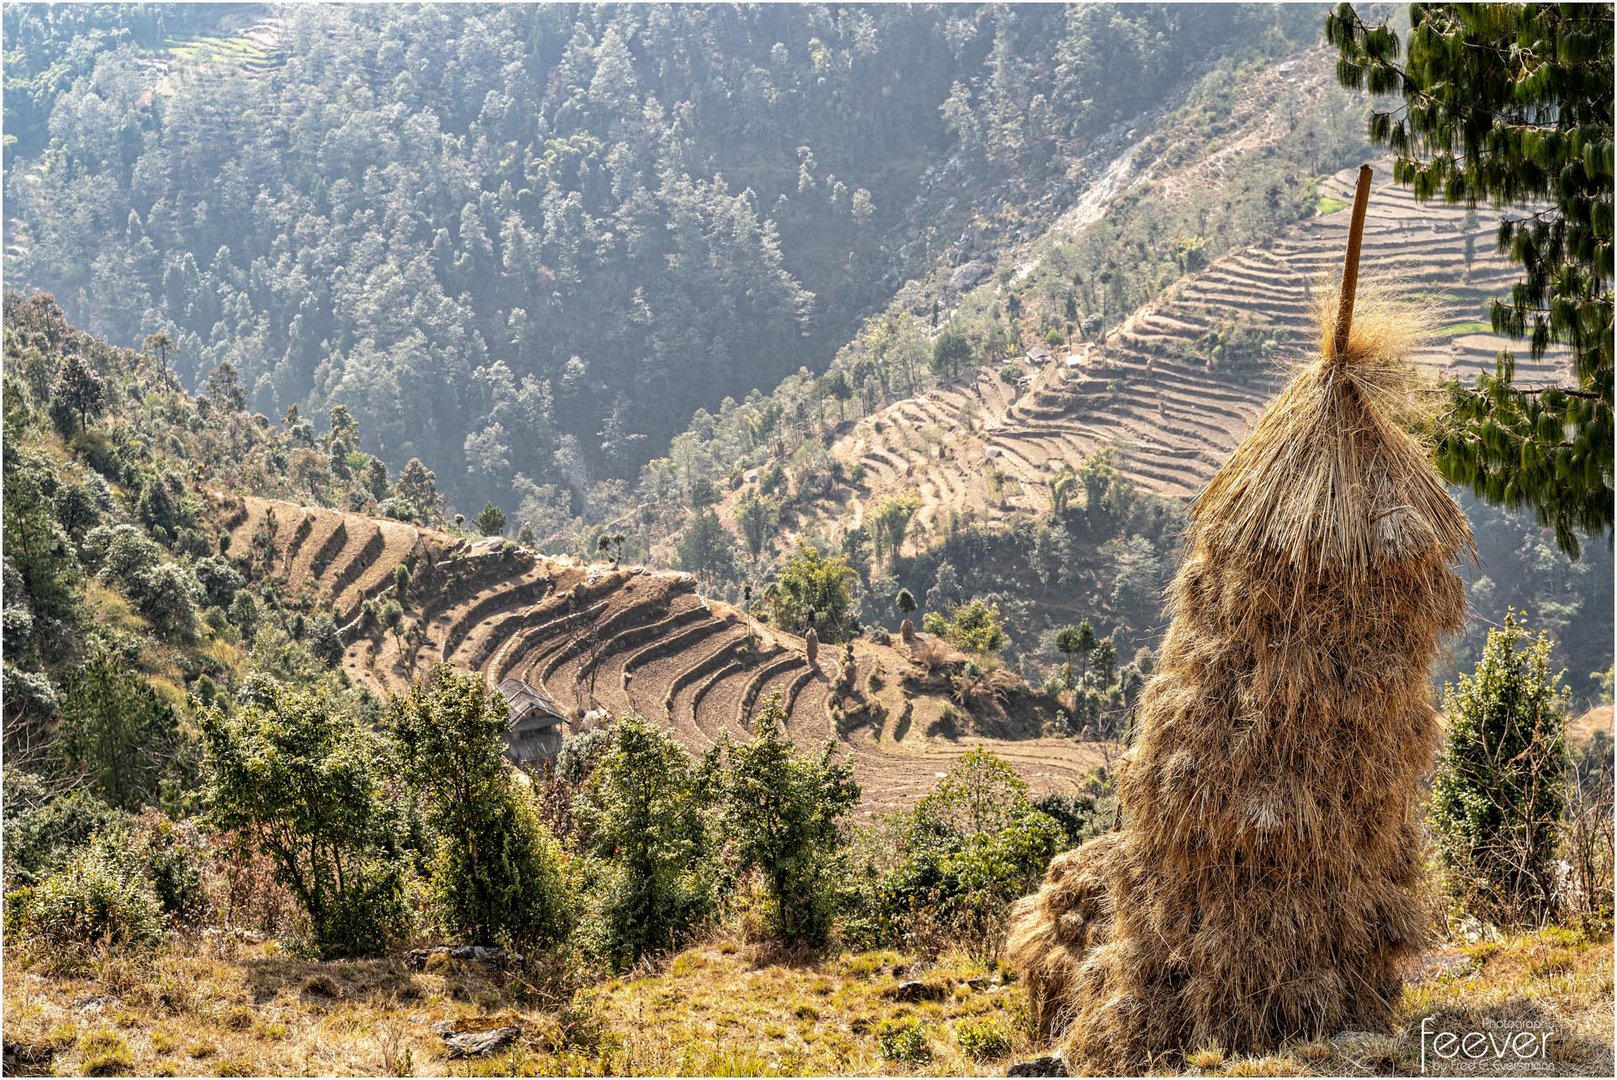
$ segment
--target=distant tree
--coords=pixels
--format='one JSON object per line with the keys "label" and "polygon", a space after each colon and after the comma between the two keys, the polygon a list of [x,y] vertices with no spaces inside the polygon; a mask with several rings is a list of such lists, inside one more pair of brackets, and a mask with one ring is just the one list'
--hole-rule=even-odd
{"label": "distant tree", "polygon": [[990,654],[1000,651],[1009,642],[1002,626],[998,607],[975,598],[952,610],[947,616],[937,612],[928,612],[923,621],[924,629],[965,651],[981,654]]}
{"label": "distant tree", "polygon": [[240,412],[246,409],[246,396],[236,366],[227,360],[219,363],[207,377],[206,388],[208,396],[223,409],[230,412]]}
{"label": "distant tree", "polygon": [[1089,654],[1089,660],[1093,677],[1092,682],[1097,688],[1104,689],[1110,686],[1115,675],[1118,656],[1113,639],[1109,636],[1098,641]]}
{"label": "distant tree", "polygon": [[753,489],[746,492],[738,501],[736,513],[749,552],[755,560],[763,553],[779,517],[779,507],[775,500]]}
{"label": "distant tree", "polygon": [[1069,687],[1074,685],[1072,670],[1073,657],[1080,654],[1084,659],[1084,673],[1087,674],[1089,657],[1097,642],[1093,627],[1089,620],[1083,620],[1080,624],[1064,626],[1055,635],[1056,648],[1066,657],[1065,682]]}
{"label": "distant tree", "polygon": [[625,716],[612,725],[609,748],[596,763],[585,788],[579,810],[580,828],[588,849],[607,865],[599,929],[602,951],[615,967],[631,966],[645,956],[682,947],[698,921],[710,911],[714,900],[710,844],[703,812],[704,793],[688,752],[679,742],[638,716]]}
{"label": "distant tree", "polygon": [[1078,473],[1069,465],[1064,465],[1057,475],[1049,479],[1048,486],[1051,505],[1051,521],[1058,521],[1066,511],[1069,501],[1078,481]]}
{"label": "distant tree", "polygon": [[153,691],[145,678],[130,669],[124,661],[104,650],[97,650],[67,680],[62,701],[56,749],[62,771],[71,777],[87,779],[93,790],[115,808],[134,811],[157,803],[161,781],[177,763],[180,730],[173,709]]}
{"label": "distant tree", "polygon": [[107,394],[104,381],[79,353],[70,353],[65,357],[52,389],[52,399],[77,417],[79,430],[87,428],[90,418],[99,416],[106,406]]}
{"label": "distant tree", "polygon": [[766,889],[771,927],[780,941],[818,946],[827,939],[833,911],[832,887],[836,857],[848,839],[841,820],[861,796],[848,762],[834,759],[834,743],[829,741],[817,759],[803,755],[783,730],[786,715],[777,692],[754,719],[752,739],[729,747],[717,779],[721,826],[740,871],[757,871]]}
{"label": "distant tree", "polygon": [[401,603],[395,598],[389,598],[383,605],[379,613],[381,623],[386,630],[394,636],[396,644],[402,654],[403,646],[404,613]]}
{"label": "distant tree", "polygon": [[895,596],[895,605],[901,616],[907,616],[915,611],[917,607],[913,594],[906,588],[901,588]]}
{"label": "distant tree", "polygon": [[626,534],[620,532],[604,533],[597,539],[597,551],[608,555],[611,559],[614,566],[619,565],[622,560],[627,539]]}
{"label": "distant tree", "polygon": [[474,526],[482,536],[496,536],[502,534],[507,524],[506,517],[502,510],[491,502],[486,502],[485,506],[474,521]]}
{"label": "distant tree", "polygon": [[356,709],[321,692],[288,689],[260,677],[247,690],[245,703],[232,715],[217,707],[202,711],[206,814],[212,826],[233,834],[245,849],[269,856],[279,881],[289,889],[310,920],[311,944],[325,958],[382,954],[405,923],[403,863],[396,854],[396,823],[381,784],[387,749],[379,736],[359,719]]}
{"label": "distant tree", "polygon": [[887,496],[873,507],[868,518],[872,538],[878,560],[885,552],[891,559],[896,559],[908,532],[911,521],[921,505],[920,499],[912,493]]}
{"label": "distant tree", "polygon": [[149,335],[144,339],[143,348],[147,353],[156,353],[162,366],[167,367],[167,359],[170,353],[177,352],[178,346],[166,330]]}
{"label": "distant tree", "polygon": [[164,561],[140,571],[135,578],[133,590],[141,613],[161,635],[178,642],[190,642],[196,637],[196,606],[200,589],[192,574],[177,563]]}
{"label": "distant tree", "polygon": [[1556,911],[1557,836],[1567,800],[1566,698],[1559,675],[1550,670],[1550,641],[1542,632],[1534,639],[1513,611],[1507,614],[1503,628],[1490,631],[1477,669],[1443,690],[1446,742],[1433,783],[1430,814],[1443,864],[1454,890],[1486,919],[1513,924],[1540,925]]}
{"label": "distant tree", "polygon": [[963,334],[951,330],[940,334],[934,343],[931,360],[931,365],[935,373],[946,379],[955,377],[972,361],[972,351],[970,343]]}
{"label": "distant tree", "polygon": [[699,478],[692,483],[689,496],[689,503],[692,510],[700,511],[717,503],[721,496],[717,486],[708,478]]}
{"label": "distant tree", "polygon": [[502,698],[487,691],[480,675],[460,674],[443,665],[413,685],[408,695],[394,699],[387,720],[398,747],[403,774],[421,802],[426,822],[437,838],[432,873],[433,896],[441,923],[451,934],[480,943],[550,944],[563,938],[570,924],[571,906],[563,880],[560,850],[541,823],[527,786],[515,780],[503,754],[510,716]]}
{"label": "distant tree", "polygon": [[733,535],[721,523],[716,512],[709,509],[696,512],[676,543],[676,555],[681,569],[713,578],[726,576],[733,569],[735,557],[735,541]]}
{"label": "distant tree", "polygon": [[442,498],[437,489],[435,474],[417,458],[411,457],[402,471],[396,485],[396,494],[415,517],[429,521],[437,519],[442,510]]}
{"label": "distant tree", "polygon": [[1437,428],[1437,460],[1446,477],[1498,505],[1530,508],[1570,555],[1579,552],[1578,534],[1609,533],[1613,522],[1613,99],[1613,11],[1610,5],[1428,3],[1415,6],[1406,42],[1388,25],[1367,25],[1346,2],[1326,16],[1326,38],[1339,49],[1338,78],[1347,87],[1402,97],[1401,113],[1372,111],[1369,135],[1395,151],[1394,178],[1413,187],[1415,197],[1473,206],[1484,200],[1522,208],[1500,225],[1499,244],[1524,269],[1508,300],[1493,301],[1494,329],[1529,342],[1530,355],[1539,360],[1553,343],[1565,343],[1572,353],[1573,388],[1516,386],[1513,359],[1504,354],[1494,374],[1479,375],[1474,388],[1450,384],[1450,404]]}
{"label": "distant tree", "polygon": [[854,626],[852,587],[858,576],[843,556],[826,556],[806,541],[801,541],[796,550],[781,566],[766,597],[773,621],[784,628],[797,630],[813,626],[821,642],[840,643],[849,636]]}

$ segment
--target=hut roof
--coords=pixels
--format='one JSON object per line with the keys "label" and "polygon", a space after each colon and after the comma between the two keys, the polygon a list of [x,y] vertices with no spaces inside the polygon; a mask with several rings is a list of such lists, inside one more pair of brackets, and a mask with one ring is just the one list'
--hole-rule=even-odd
{"label": "hut roof", "polygon": [[529,731],[550,727],[563,722],[567,719],[547,692],[515,678],[507,678],[500,683],[498,688],[510,711],[511,718],[509,727],[513,731]]}
{"label": "hut roof", "polygon": [[1302,571],[1356,575],[1414,558],[1450,561],[1475,553],[1468,522],[1430,462],[1426,449],[1413,433],[1423,392],[1414,369],[1405,359],[1424,329],[1419,316],[1372,296],[1353,321],[1348,348],[1333,356],[1335,301],[1321,304],[1322,349],[1268,406],[1228,460],[1199,495],[1191,511],[1192,530],[1208,544],[1232,557],[1284,558]]}

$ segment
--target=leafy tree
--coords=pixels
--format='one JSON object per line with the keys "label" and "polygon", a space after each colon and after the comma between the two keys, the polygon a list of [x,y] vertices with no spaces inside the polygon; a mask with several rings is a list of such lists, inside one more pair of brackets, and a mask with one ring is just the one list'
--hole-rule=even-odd
{"label": "leafy tree", "polygon": [[25,598],[34,619],[68,623],[76,620],[83,584],[82,570],[68,538],[57,519],[46,487],[56,483],[53,473],[41,462],[19,448],[17,439],[8,430],[3,447],[5,487],[3,506],[5,565],[14,573],[24,596],[6,595],[7,606],[15,606]]}
{"label": "leafy tree", "polygon": [[584,789],[578,817],[588,850],[606,864],[598,928],[603,953],[616,968],[631,965],[648,955],[678,948],[687,941],[694,927],[713,907],[713,887],[710,844],[702,811],[704,793],[688,752],[679,742],[636,715],[620,718],[611,730],[609,747],[596,763]]}
{"label": "leafy tree", "polygon": [[435,474],[418,459],[412,457],[406,464],[400,475],[396,488],[397,497],[408,510],[413,517],[428,521],[436,520],[442,511],[443,500],[437,489]]}
{"label": "leafy tree", "polygon": [[1078,483],[1078,473],[1069,465],[1064,465],[1058,473],[1048,481],[1048,485],[1051,503],[1051,521],[1057,521],[1064,515],[1073,492]]}
{"label": "leafy tree", "polygon": [[716,512],[708,509],[696,512],[676,544],[676,555],[680,568],[690,572],[705,575],[711,578],[726,576],[734,566],[735,538],[721,523]]}
{"label": "leafy tree", "polygon": [[1090,655],[1098,642],[1092,624],[1086,619],[1076,626],[1069,625],[1059,629],[1055,636],[1055,647],[1066,657],[1065,681],[1068,686],[1073,686],[1072,667],[1073,655],[1083,656],[1085,666],[1084,671],[1086,675]]}
{"label": "leafy tree", "polygon": [[596,545],[597,551],[609,555],[614,566],[619,565],[622,561],[627,540],[627,534],[620,532],[603,533],[598,539]]}
{"label": "leafy tree", "polygon": [[496,536],[502,534],[507,524],[506,517],[502,510],[491,502],[486,502],[483,509],[474,520],[474,526],[482,536]]}
{"label": "leafy tree", "polygon": [[1519,387],[1508,353],[1471,388],[1450,385],[1451,404],[1438,428],[1437,460],[1447,478],[1500,505],[1530,508],[1569,554],[1578,552],[1578,532],[1595,536],[1612,528],[1613,247],[1613,12],[1609,5],[1429,3],[1414,6],[1407,42],[1387,25],[1367,25],[1346,2],[1327,17],[1327,37],[1339,50],[1338,76],[1344,86],[1403,97],[1400,111],[1371,113],[1369,134],[1395,152],[1394,176],[1423,201],[1435,198],[1473,207],[1485,199],[1496,206],[1546,204],[1545,209],[1502,222],[1498,243],[1524,270],[1508,300],[1494,300],[1491,317],[1495,330],[1528,342],[1536,360],[1554,343],[1565,343],[1572,352],[1575,387]]}
{"label": "leafy tree", "polygon": [[908,532],[911,521],[921,505],[920,499],[912,493],[887,496],[873,507],[868,518],[877,559],[881,558],[884,552],[896,560]]}
{"label": "leafy tree", "polygon": [[485,690],[481,675],[459,674],[444,665],[413,685],[408,695],[392,701],[388,722],[397,744],[403,775],[422,802],[427,823],[438,838],[431,883],[440,921],[451,934],[478,942],[553,943],[565,935],[570,924],[571,908],[560,867],[560,849],[542,825],[530,795],[515,780],[503,755],[510,716],[503,700]]}
{"label": "leafy tree", "polygon": [[843,556],[826,556],[806,541],[800,541],[797,550],[780,568],[766,595],[772,620],[779,626],[799,632],[813,626],[820,641],[838,644],[851,634],[854,625],[852,587],[858,576]]}
{"label": "leafy tree", "polygon": [[380,737],[359,720],[350,704],[320,691],[290,689],[258,676],[245,690],[245,701],[234,716],[217,707],[202,711],[207,815],[217,829],[233,831],[239,843],[270,858],[278,879],[289,889],[309,919],[312,946],[325,957],[375,955],[384,951],[405,923],[404,866],[396,851],[394,816],[382,784],[388,751]]}
{"label": "leafy tree", "polygon": [[948,330],[938,336],[934,343],[931,358],[931,366],[934,372],[947,379],[956,377],[972,360],[972,349],[970,343],[964,335],[955,330]]}
{"label": "leafy tree", "polygon": [[75,352],[65,357],[52,390],[52,400],[76,415],[79,429],[87,428],[90,418],[99,416],[107,405],[107,393],[104,381],[89,364],[85,357]]}
{"label": "leafy tree", "polygon": [[1554,913],[1558,829],[1567,802],[1566,700],[1559,676],[1550,670],[1550,641],[1541,631],[1535,639],[1512,611],[1501,628],[1491,631],[1477,669],[1443,691],[1448,736],[1433,785],[1430,813],[1444,866],[1457,893],[1481,913],[1502,922],[1540,924]]}
{"label": "leafy tree", "polygon": [[207,377],[205,388],[209,397],[228,413],[242,412],[246,406],[246,395],[236,366],[228,360],[222,360]]}
{"label": "leafy tree", "polygon": [[777,692],[754,719],[752,739],[728,748],[718,782],[722,829],[741,871],[757,871],[765,887],[772,930],[785,943],[813,945],[824,943],[830,928],[833,908],[832,884],[835,859],[848,840],[840,819],[860,800],[850,763],[833,759],[834,743],[829,741],[817,759],[804,756],[783,731],[786,715]]}
{"label": "leafy tree", "polygon": [[749,552],[755,560],[761,555],[768,543],[779,517],[779,505],[774,499],[755,490],[748,490],[738,501],[736,515]]}
{"label": "leafy tree", "polygon": [[1009,641],[1002,625],[998,607],[975,597],[969,601],[955,608],[946,616],[936,612],[928,612],[922,625],[926,632],[938,636],[965,651],[980,654],[988,654],[1000,651]]}
{"label": "leafy tree", "polygon": [[1109,636],[1096,643],[1088,656],[1092,665],[1093,683],[1100,688],[1111,686],[1116,669],[1118,655],[1113,639]]}
{"label": "leafy tree", "polygon": [[178,724],[172,708],[153,691],[146,679],[130,670],[124,661],[106,650],[97,650],[66,682],[56,752],[63,770],[69,775],[87,778],[92,788],[112,807],[132,811],[158,802],[161,781],[175,765],[179,743]]}
{"label": "leafy tree", "polygon": [[901,588],[895,596],[895,605],[901,616],[906,617],[915,611],[917,607],[914,597],[907,588]]}
{"label": "leafy tree", "polygon": [[170,334],[165,330],[149,335],[145,338],[142,346],[145,351],[157,353],[160,365],[166,367],[169,354],[178,351],[178,346]]}

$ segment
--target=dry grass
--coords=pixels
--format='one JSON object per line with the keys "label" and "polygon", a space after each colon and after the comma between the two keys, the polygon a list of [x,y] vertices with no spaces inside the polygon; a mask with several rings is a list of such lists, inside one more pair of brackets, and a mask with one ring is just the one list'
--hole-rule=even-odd
{"label": "dry grass", "polygon": [[[1000,1072],[1016,1056],[1031,1053],[1032,1040],[1024,996],[1018,987],[984,983],[992,973],[961,955],[923,966],[895,953],[866,953],[784,965],[728,939],[682,953],[658,970],[587,987],[560,1009],[532,1008],[478,965],[449,962],[426,972],[410,973],[399,960],[320,963],[281,956],[269,945],[226,949],[211,955],[197,946],[174,946],[154,959],[139,978],[119,983],[113,1001],[85,1010],[83,1003],[110,992],[101,979],[45,976],[7,955],[4,1012],[8,1058],[15,1048],[34,1068],[75,1075],[107,1068],[122,1074],[175,1075],[434,1075],[720,1075],[884,1074],[964,1075]],[[522,1038],[508,1050],[483,1060],[450,1063],[431,1024],[479,1016],[521,1024]],[[896,1061],[883,1056],[879,1029],[889,1021],[920,1023],[927,1061]],[[901,1003],[893,991],[906,978],[924,981],[938,999]],[[971,1050],[1005,1039],[998,1058],[969,1058],[956,1029],[962,1024]]]}
{"label": "dry grass", "polygon": [[[892,952],[854,954],[780,965],[731,940],[723,939],[684,952],[661,967],[588,988],[559,1010],[532,1008],[479,966],[451,962],[414,974],[396,960],[324,963],[282,957],[271,947],[173,946],[147,964],[102,965],[99,976],[47,977],[6,955],[4,1010],[8,1073],[184,1075],[572,1075],[608,1073],[654,1075],[993,1075],[1042,1050],[1033,1038],[1025,989],[1016,985],[972,989],[966,981],[991,974],[963,957],[949,956],[929,967]],[[1404,991],[1392,1035],[1355,1034],[1285,1044],[1267,1055],[1236,1055],[1213,1043],[1155,1064],[1154,1072],[1228,1076],[1417,1074],[1421,1017],[1479,1026],[1531,1021],[1556,1032],[1543,1074],[1611,1075],[1612,940],[1549,931],[1444,951],[1472,962],[1444,967]],[[430,1026],[441,1019],[520,1022],[523,1036],[509,1051],[481,1061],[449,1062]],[[899,1061],[882,1055],[882,1031],[919,1030],[922,1061]],[[898,1002],[892,992],[907,978],[936,989],[937,1001]],[[996,1058],[970,1057],[986,1032],[1003,1034],[1009,1047]],[[1534,1072],[1529,1068],[1474,1070],[1477,1075]]]}

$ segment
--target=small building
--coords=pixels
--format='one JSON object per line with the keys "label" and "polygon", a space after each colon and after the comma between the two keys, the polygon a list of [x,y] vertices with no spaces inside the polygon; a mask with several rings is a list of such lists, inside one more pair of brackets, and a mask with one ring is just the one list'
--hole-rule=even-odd
{"label": "small building", "polygon": [[1068,354],[1064,360],[1064,364],[1067,370],[1076,370],[1081,367],[1083,360],[1082,355],[1076,352]]}
{"label": "small building", "polygon": [[564,733],[561,727],[569,721],[547,692],[515,678],[506,678],[497,687],[511,713],[505,738],[507,756],[520,764],[554,757],[560,750]]}
{"label": "small building", "polygon": [[1041,347],[1035,347],[1030,349],[1026,353],[1027,358],[1030,362],[1041,365],[1046,364],[1052,359],[1049,351]]}
{"label": "small building", "polygon": [[1003,450],[999,447],[990,447],[986,449],[983,458],[983,464],[986,465],[991,463],[1000,458],[1003,454]]}

